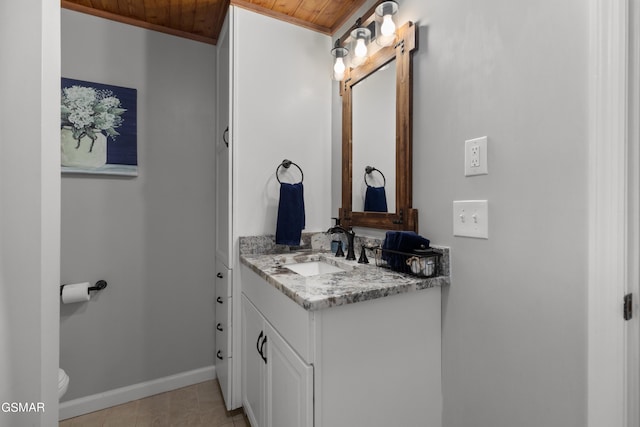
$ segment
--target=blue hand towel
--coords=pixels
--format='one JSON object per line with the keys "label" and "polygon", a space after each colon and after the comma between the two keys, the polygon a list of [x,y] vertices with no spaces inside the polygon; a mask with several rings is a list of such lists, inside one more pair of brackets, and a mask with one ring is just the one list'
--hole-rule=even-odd
{"label": "blue hand towel", "polygon": [[281,183],[280,190],[280,196],[278,210],[276,233],[276,243],[291,246],[300,246],[301,233],[305,226],[305,214],[303,188],[302,182],[294,184]]}
{"label": "blue hand towel", "polygon": [[[388,231],[382,246],[382,249],[386,249],[396,251],[410,253],[417,249],[425,249],[430,247],[430,241],[416,233],[411,231]],[[406,269],[406,261],[407,257],[403,255],[383,251],[382,258],[387,261],[387,262],[392,269],[399,271]]]}
{"label": "blue hand towel", "polygon": [[377,212],[388,212],[386,196],[385,189],[384,187],[374,187],[368,185],[365,194],[364,211]]}

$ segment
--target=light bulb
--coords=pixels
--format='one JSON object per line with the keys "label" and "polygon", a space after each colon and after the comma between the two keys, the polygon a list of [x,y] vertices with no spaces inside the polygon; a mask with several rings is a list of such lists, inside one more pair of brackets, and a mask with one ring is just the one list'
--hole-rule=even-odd
{"label": "light bulb", "polygon": [[351,42],[353,46],[353,55],[351,58],[351,66],[355,68],[359,66],[364,63],[367,59],[368,53],[368,44],[371,38],[371,32],[369,28],[361,27],[357,28],[350,33],[351,38]]}
{"label": "light bulb", "polygon": [[392,17],[398,12],[398,4],[394,1],[384,1],[376,7],[375,11],[376,15],[376,21],[380,23],[379,29],[379,34],[376,40],[377,44],[384,47],[392,45],[396,38],[395,31],[396,33],[396,25]]}
{"label": "light bulb", "polygon": [[387,14],[383,16],[383,21],[380,28],[382,36],[390,36],[394,34],[396,29],[396,27],[393,21],[392,16],[391,14]]}
{"label": "light bulb", "polygon": [[339,81],[343,80],[346,68],[343,58],[339,57],[337,57],[333,67],[334,73],[334,79],[338,81]]}
{"label": "light bulb", "polygon": [[356,46],[354,50],[355,56],[361,58],[365,58],[367,55],[367,49],[364,38],[358,38],[357,41]]}

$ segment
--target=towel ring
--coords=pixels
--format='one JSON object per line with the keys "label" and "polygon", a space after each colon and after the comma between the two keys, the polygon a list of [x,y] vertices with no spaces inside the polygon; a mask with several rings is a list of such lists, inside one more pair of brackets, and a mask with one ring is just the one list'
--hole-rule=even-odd
{"label": "towel ring", "polygon": [[367,183],[367,175],[371,174],[372,172],[377,171],[383,178],[383,186],[386,187],[386,179],[383,173],[378,169],[374,167],[369,166],[365,166],[365,172],[364,179],[365,183],[368,187],[372,187]]}
{"label": "towel ring", "polygon": [[301,179],[300,183],[302,183],[304,178],[304,175],[302,169],[295,163],[287,159],[284,159],[280,165],[276,168],[276,176],[278,183],[282,183],[279,178],[278,173],[280,167],[285,167],[283,168],[287,169],[292,165],[296,166],[300,172],[301,174]]}

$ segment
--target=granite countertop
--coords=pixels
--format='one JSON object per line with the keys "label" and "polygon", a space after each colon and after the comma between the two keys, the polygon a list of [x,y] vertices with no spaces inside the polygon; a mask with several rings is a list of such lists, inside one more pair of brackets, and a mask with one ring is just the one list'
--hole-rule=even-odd
{"label": "granite countertop", "polygon": [[[450,284],[448,265],[448,249],[445,250],[444,271],[446,275],[428,278],[422,278],[376,266],[373,258],[370,264],[359,264],[355,261],[347,261],[343,258],[337,258],[328,250],[302,249],[285,253],[249,254],[245,253],[240,256],[241,263],[247,266],[273,286],[305,309],[311,311],[370,300],[397,294],[411,292]],[[306,277],[302,276],[286,268],[287,264],[307,262],[320,260],[339,267],[346,271]]]}

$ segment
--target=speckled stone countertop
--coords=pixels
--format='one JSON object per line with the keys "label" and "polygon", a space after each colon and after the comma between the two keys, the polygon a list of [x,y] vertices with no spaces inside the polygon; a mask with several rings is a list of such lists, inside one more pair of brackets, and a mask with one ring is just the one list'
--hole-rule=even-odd
{"label": "speckled stone countertop", "polygon": [[[410,292],[450,284],[449,269],[449,248],[438,248],[443,250],[440,269],[443,275],[429,278],[423,278],[393,271],[389,269],[376,266],[374,260],[370,257],[370,264],[359,264],[355,261],[348,261],[343,258],[337,258],[326,248],[331,242],[325,242],[323,237],[312,236],[302,247],[296,248],[279,247],[273,244],[271,236],[242,237],[240,243],[241,250],[240,259],[242,264],[246,265],[278,290],[307,310],[312,311],[370,300],[397,294]],[[343,271],[305,277],[285,268],[289,264],[317,261],[321,261],[340,267]]]}

